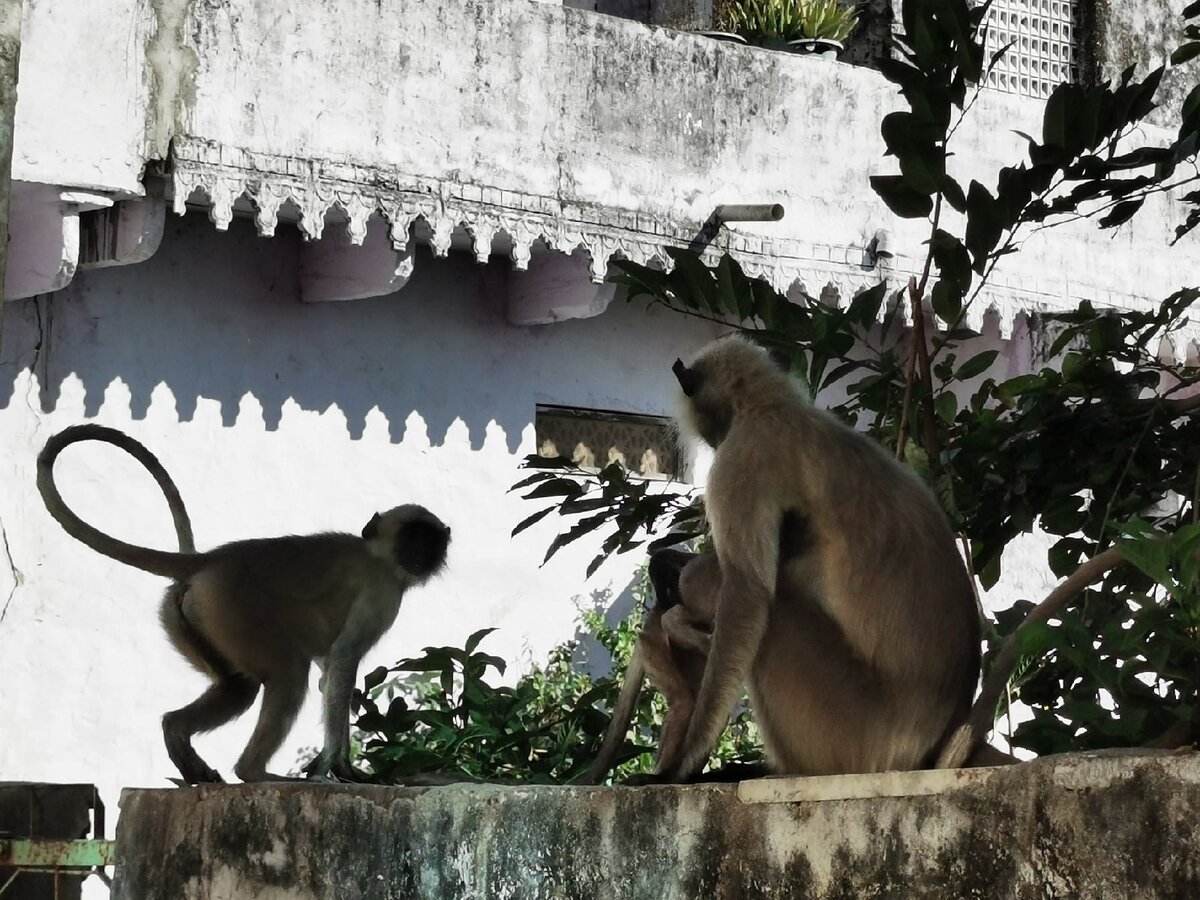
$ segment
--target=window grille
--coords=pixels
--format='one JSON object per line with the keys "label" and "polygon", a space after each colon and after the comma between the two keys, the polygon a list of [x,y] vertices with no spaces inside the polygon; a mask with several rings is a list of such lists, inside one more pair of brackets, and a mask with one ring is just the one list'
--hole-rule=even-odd
{"label": "window grille", "polygon": [[1078,81],[1079,51],[1077,40],[1076,3],[1071,0],[994,0],[988,16],[989,28],[986,45],[987,60],[1001,47],[1013,44],[992,69],[987,78],[987,86],[1001,91],[1042,99],[1047,98],[1055,86],[1061,83]]}
{"label": "window grille", "polygon": [[681,455],[678,449],[671,420],[665,417],[540,404],[536,407],[535,432],[538,455],[552,457],[568,457],[580,467],[599,469],[616,460],[632,472],[648,478],[679,478],[683,476]]}

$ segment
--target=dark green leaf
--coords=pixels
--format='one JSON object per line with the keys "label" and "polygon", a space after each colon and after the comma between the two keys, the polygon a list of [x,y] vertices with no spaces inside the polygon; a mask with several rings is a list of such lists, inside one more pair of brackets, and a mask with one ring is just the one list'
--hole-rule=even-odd
{"label": "dark green leaf", "polygon": [[538,522],[556,509],[556,506],[550,506],[531,515],[524,519],[516,526],[511,531],[510,536],[515,536]]}
{"label": "dark green leaf", "polygon": [[561,548],[592,532],[611,518],[607,510],[574,523],[568,530],[557,535],[551,543],[543,559],[543,566]]}
{"label": "dark green leaf", "polygon": [[668,547],[674,546],[697,537],[697,534],[683,531],[672,532],[651,542],[648,546],[648,552],[653,552]]}
{"label": "dark green leaf", "polygon": [[998,243],[1003,229],[1003,225],[998,213],[995,199],[982,184],[973,180],[969,186],[967,198],[968,220],[964,238],[965,245],[972,258],[972,267],[974,271],[981,274],[985,271],[990,255]]}
{"label": "dark green leaf", "polygon": [[673,289],[678,297],[689,306],[697,307],[712,314],[719,314],[721,310],[717,287],[711,270],[703,264],[698,255],[691,251],[669,248],[668,253],[674,261],[675,266],[670,276]]}
{"label": "dark green leaf", "polygon": [[848,308],[847,315],[851,320],[864,327],[869,327],[877,321],[879,311],[887,290],[887,281],[882,281],[876,285],[858,294],[852,299]]}
{"label": "dark green leaf", "polygon": [[578,482],[564,478],[557,478],[543,483],[526,494],[522,495],[522,499],[535,499],[559,496],[568,497],[576,497],[584,492],[584,486]]}
{"label": "dark green leaf", "polygon": [[724,310],[743,321],[754,316],[754,303],[752,290],[749,281],[736,261],[726,253],[719,262],[716,271],[719,294]]}
{"label": "dark green leaf", "polygon": [[950,175],[945,175],[942,180],[940,186],[942,194],[946,201],[956,212],[965,213],[967,208],[966,197],[960,185]]}
{"label": "dark green leaf", "polygon": [[388,674],[388,668],[380,666],[376,668],[366,675],[364,679],[365,691],[369,692],[383,683]]}
{"label": "dark green leaf", "polygon": [[1200,112],[1200,84],[1196,84],[1189,92],[1181,106],[1181,122],[1186,123]]}
{"label": "dark green leaf", "polygon": [[490,634],[497,630],[494,626],[475,631],[468,637],[464,645],[465,652],[469,654],[474,652],[483,639]]}
{"label": "dark green leaf", "polygon": [[1015,397],[1037,389],[1043,386],[1045,380],[1038,374],[1025,374],[1006,380],[998,385],[997,390],[1008,396]]}
{"label": "dark green leaf", "polygon": [[1070,96],[1070,85],[1062,84],[1055,88],[1048,99],[1043,114],[1043,142],[1046,146],[1063,148],[1067,146],[1067,124],[1068,104]]}
{"label": "dark green leaf", "polygon": [[931,291],[931,301],[935,314],[946,323],[953,323],[961,312],[963,299],[963,294],[957,282],[948,277],[937,282]]}
{"label": "dark green leaf", "polygon": [[940,420],[947,424],[952,424],[957,413],[957,399],[953,393],[947,390],[938,395],[935,399],[934,404],[935,413]]}
{"label": "dark green leaf", "polygon": [[963,364],[954,375],[954,380],[964,381],[983,373],[991,366],[999,354],[999,350],[992,349],[981,352]]}
{"label": "dark green leaf", "polygon": [[1144,197],[1134,200],[1125,200],[1115,204],[1107,214],[1100,218],[1098,224],[1103,228],[1116,227],[1128,221],[1139,211],[1144,202]]}
{"label": "dark green leaf", "polygon": [[933,210],[933,199],[927,194],[913,189],[902,176],[870,176],[870,183],[875,191],[894,214],[902,218],[922,218],[928,216]]}
{"label": "dark green leaf", "polygon": [[562,503],[559,508],[560,513],[564,515],[575,515],[612,506],[612,501],[605,497],[585,497],[580,499],[573,499],[569,498]]}

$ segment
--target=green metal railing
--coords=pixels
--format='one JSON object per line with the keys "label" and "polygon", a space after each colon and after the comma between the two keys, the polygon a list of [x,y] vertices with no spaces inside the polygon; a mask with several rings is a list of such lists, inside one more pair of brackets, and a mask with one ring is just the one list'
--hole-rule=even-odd
{"label": "green metal railing", "polygon": [[[65,840],[13,839],[0,838],[0,869],[10,868],[14,870],[5,878],[0,878],[0,898],[23,872],[49,873],[59,876],[84,876],[114,864],[115,850],[113,841],[100,839]],[[59,881],[56,877],[55,884],[57,897]]]}
{"label": "green metal railing", "polygon": [[[113,841],[100,839],[67,840],[11,839],[0,838],[0,869],[10,868],[14,870],[5,878],[0,878],[0,898],[23,872],[51,873],[57,876],[84,876],[114,864],[115,850]],[[56,897],[58,884],[56,877]]]}
{"label": "green metal railing", "polygon": [[[104,839],[105,810],[94,785],[62,785],[15,783],[0,783],[5,792],[4,818],[0,826],[0,900],[13,888],[14,893],[25,896],[23,874],[37,883],[30,886],[37,895],[57,898],[78,895],[78,883],[93,873],[106,883],[110,882],[104,868],[114,866],[115,842]],[[70,838],[82,814],[90,817],[89,827]]]}

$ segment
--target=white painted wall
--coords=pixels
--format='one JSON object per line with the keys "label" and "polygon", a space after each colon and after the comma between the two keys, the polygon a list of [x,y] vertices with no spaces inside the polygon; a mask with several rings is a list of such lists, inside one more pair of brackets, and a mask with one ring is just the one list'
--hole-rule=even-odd
{"label": "white painted wall", "polygon": [[[4,685],[0,740],[0,779],[96,782],[111,808],[122,785],[162,785],[172,772],[159,731],[159,715],[191,699],[204,684],[170,649],[158,628],[156,606],[164,582],[101,557],[69,537],[49,518],[34,487],[34,456],[51,433],[87,418],[127,430],[157,453],[180,486],[202,547],[237,538],[329,529],[358,530],[374,510],[410,500],[428,505],[455,528],[449,571],[434,584],[410,595],[391,634],[368,656],[366,669],[441,643],[457,644],[478,627],[500,626],[484,647],[522,666],[575,633],[578,608],[619,599],[640,559],[634,554],[607,562],[591,580],[582,577],[593,548],[563,551],[543,568],[538,565],[556,528],[554,517],[512,540],[511,527],[538,507],[505,492],[519,478],[518,461],[534,449],[532,418],[538,401],[668,414],[674,390],[669,363],[714,337],[711,327],[621,301],[598,318],[530,328],[511,328],[504,319],[505,278],[520,278],[504,264],[479,266],[462,254],[440,262],[420,252],[411,283],[397,295],[343,304],[301,304],[297,298],[298,234],[286,228],[274,239],[256,238],[245,221],[220,234],[199,216],[169,220],[160,252],[142,265],[83,272],[69,288],[41,299],[8,303],[0,379],[0,520],[7,551],[0,550],[0,685]],[[166,547],[173,543],[164,501],[136,463],[104,445],[87,444],[68,450],[60,460],[63,495],[86,519],[127,540]],[[226,774],[248,734],[249,720],[197,741],[202,754]],[[286,770],[299,748],[319,743],[316,702],[310,702],[276,766]]]}
{"label": "white painted wall", "polygon": [[[456,529],[449,570],[438,582],[409,596],[393,631],[367,659],[367,669],[433,644],[458,644],[477,627],[500,626],[485,647],[523,667],[575,632],[580,607],[614,602],[622,614],[637,555],[612,559],[589,581],[582,574],[595,545],[583,544],[538,567],[557,525],[553,517],[513,540],[510,528],[537,507],[505,492],[519,477],[519,459],[534,450],[532,416],[539,401],[668,414],[675,394],[668,363],[713,338],[713,327],[618,300],[600,317],[522,329],[505,323],[505,280],[525,277],[501,263],[480,267],[464,254],[436,261],[420,250],[410,285],[396,295],[344,304],[301,304],[296,293],[300,239],[293,229],[263,240],[241,219],[225,234],[193,216],[169,219],[161,250],[146,264],[81,273],[70,287],[46,298],[9,303],[0,375],[0,516],[6,556],[0,556],[0,681],[5,687],[0,778],[96,782],[111,806],[121,785],[160,785],[173,771],[162,747],[158,717],[190,699],[204,684],[170,649],[156,625],[156,604],[164,582],[97,555],[69,537],[49,518],[34,487],[34,457],[49,435],[70,424],[91,419],[128,431],[156,452],[180,485],[201,547],[238,538],[331,529],[357,530],[375,510],[408,500],[427,504]],[[83,516],[113,534],[142,544],[171,546],[170,524],[163,499],[136,463],[104,445],[86,444],[67,451],[58,465],[64,495]],[[1046,575],[1041,553],[1008,558],[1005,585],[994,603],[1045,593]],[[249,720],[198,741],[201,752],[226,773],[248,733]],[[319,743],[316,703],[310,703],[276,765],[286,769],[301,747]],[[994,335],[981,343],[1003,348],[1000,365],[1012,375],[1029,365],[1029,344],[1021,339],[1001,342]]]}

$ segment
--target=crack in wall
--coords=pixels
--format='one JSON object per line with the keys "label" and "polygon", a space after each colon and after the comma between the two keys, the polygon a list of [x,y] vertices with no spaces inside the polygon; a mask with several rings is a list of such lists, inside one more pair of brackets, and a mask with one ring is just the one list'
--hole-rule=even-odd
{"label": "crack in wall", "polygon": [[[50,295],[36,295],[31,301],[33,305],[36,336],[31,348],[32,357],[27,368],[32,376],[37,376],[39,363],[42,365],[42,381],[48,384],[49,353],[47,345],[50,335],[52,324],[50,312]],[[0,547],[2,547],[4,559],[12,576],[12,585],[0,608],[0,625],[4,622],[18,589],[24,583],[24,575],[15,562],[4,521],[0,517]],[[35,416],[35,420],[40,423],[40,417],[32,399],[35,383],[34,378],[30,378],[24,399],[27,407]],[[42,302],[46,303],[45,317],[42,308]],[[0,306],[4,302],[0,298]]]}
{"label": "crack in wall", "polygon": [[11,550],[6,529],[2,518],[0,518],[0,544],[3,548],[5,558],[13,578],[12,586],[0,609],[0,625],[4,621],[18,588],[22,585],[24,579],[23,574],[16,566]]}
{"label": "crack in wall", "polygon": [[[32,400],[35,389],[35,377],[39,389],[44,395],[49,385],[49,342],[51,337],[52,327],[51,304],[52,294],[37,294],[32,299],[36,337],[32,346],[32,357],[28,366],[31,376],[25,394],[25,403],[30,412],[35,414],[35,433],[41,422],[40,411],[35,406]],[[45,314],[43,317],[43,301],[45,305]],[[39,377],[39,362],[42,370]]]}

